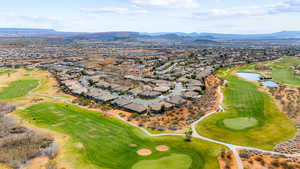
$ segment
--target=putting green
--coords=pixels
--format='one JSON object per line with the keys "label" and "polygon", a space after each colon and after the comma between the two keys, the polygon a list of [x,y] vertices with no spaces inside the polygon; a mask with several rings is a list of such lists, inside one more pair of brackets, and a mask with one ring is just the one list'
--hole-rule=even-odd
{"label": "putting green", "polygon": [[170,156],[159,158],[161,159],[153,160],[143,160],[135,164],[132,168],[133,169],[169,169],[167,168],[174,169],[189,169],[192,163],[192,159],[187,155],[181,154],[171,154]]}
{"label": "putting green", "polygon": [[258,125],[258,121],[254,118],[243,117],[239,117],[237,118],[232,118],[224,119],[223,122],[225,126],[225,127],[235,130],[242,130],[254,127]]}

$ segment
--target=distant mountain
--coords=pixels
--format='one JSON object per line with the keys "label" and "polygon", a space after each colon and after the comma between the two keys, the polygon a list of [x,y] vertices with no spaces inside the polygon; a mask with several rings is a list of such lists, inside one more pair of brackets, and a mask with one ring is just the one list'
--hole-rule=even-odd
{"label": "distant mountain", "polygon": [[41,29],[19,28],[0,28],[0,37],[57,37],[61,37],[79,39],[87,39],[110,40],[127,40],[141,38],[151,38],[173,40],[181,40],[189,38],[196,39],[300,39],[300,31],[285,31],[267,34],[233,34],[211,33],[200,33],[192,32],[194,33],[174,32],[167,32],[149,33],[141,32],[143,33],[135,32],[124,31],[116,32],[108,32],[90,33],[68,32],[63,32],[57,31],[53,29]]}
{"label": "distant mountain", "polygon": [[300,38],[300,31],[283,31],[279,32],[271,34],[274,38]]}
{"label": "distant mountain", "polygon": [[0,37],[33,37],[42,36],[57,35],[70,34],[74,34],[76,33],[64,32],[59,32],[55,30],[51,29],[41,29],[23,28],[0,28]]}
{"label": "distant mountain", "polygon": [[133,39],[139,37],[143,37],[143,35],[141,35],[137,32],[103,32],[99,33],[88,33],[78,34],[73,36],[69,36],[65,38],[78,39],[88,39],[105,40],[124,40]]}
{"label": "distant mountain", "polygon": [[283,32],[279,32],[268,34],[232,34],[212,33],[185,33],[181,32],[169,33],[168,32],[162,33],[164,32],[156,33],[142,33],[142,34],[150,36],[161,36],[169,34],[175,34],[179,36],[188,37],[201,38],[214,39],[299,39],[300,37],[300,31],[281,31]]}

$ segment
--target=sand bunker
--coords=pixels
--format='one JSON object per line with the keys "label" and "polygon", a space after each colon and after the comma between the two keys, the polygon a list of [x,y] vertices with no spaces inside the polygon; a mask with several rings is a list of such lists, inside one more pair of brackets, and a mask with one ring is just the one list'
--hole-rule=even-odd
{"label": "sand bunker", "polygon": [[137,147],[139,145],[134,144],[130,144],[127,146],[132,147]]}
{"label": "sand bunker", "polygon": [[159,151],[168,151],[169,149],[169,147],[165,145],[160,145],[156,147],[156,150]]}
{"label": "sand bunker", "polygon": [[141,149],[137,151],[137,154],[141,156],[148,156],[152,154],[152,151],[148,149]]}

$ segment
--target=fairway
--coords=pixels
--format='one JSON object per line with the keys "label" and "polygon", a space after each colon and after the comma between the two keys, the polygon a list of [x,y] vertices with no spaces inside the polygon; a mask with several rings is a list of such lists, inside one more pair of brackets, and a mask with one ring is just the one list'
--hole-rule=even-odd
{"label": "fairway", "polygon": [[293,71],[287,68],[273,68],[271,75],[275,82],[276,80],[277,82],[286,84],[297,87],[300,87],[300,78],[299,76],[295,76]]}
{"label": "fairway", "polygon": [[255,118],[239,117],[237,118],[232,118],[224,119],[223,122],[225,126],[226,127],[230,129],[237,130],[243,130],[248,128],[255,127],[258,123],[256,119]]}
{"label": "fairway", "polygon": [[[258,85],[244,80],[236,76],[235,77],[235,72],[242,70],[232,70],[226,73],[217,73],[228,82],[227,87],[223,89],[224,98],[223,105],[225,109],[225,112],[213,114],[198,124],[197,131],[203,136],[238,145],[251,146],[271,150],[275,145],[284,141],[294,136],[296,128],[293,122],[284,114],[280,112],[273,100],[267,93],[258,90]],[[250,118],[255,119],[245,123],[245,118]]]}
{"label": "fairway", "polygon": [[[216,144],[195,139],[191,142],[185,142],[183,138],[174,136],[150,137],[146,135],[138,129],[116,119],[101,116],[99,112],[93,112],[73,105],[53,103],[39,103],[22,111],[17,112],[20,116],[32,123],[40,127],[45,128],[66,134],[71,138],[69,143],[66,146],[67,152],[65,155],[65,160],[74,164],[73,168],[77,169],[86,168],[99,168],[122,169],[130,169],[136,164],[144,160],[158,160],[157,165],[161,165],[161,160],[176,164],[178,158],[188,161],[178,165],[190,166],[189,169],[205,169],[218,168],[217,156],[224,147]],[[136,152],[141,149],[146,149],[152,150],[152,154],[148,156],[139,156]],[[158,145],[167,145],[171,149],[163,152],[155,150]],[[171,154],[180,154],[180,156],[175,156]],[[74,156],[78,157],[75,160]],[[162,157],[169,157],[165,159]]]}
{"label": "fairway", "polygon": [[167,168],[174,169],[189,169],[191,165],[192,161],[192,160],[189,156],[181,154],[171,154],[170,156],[159,158],[161,159],[153,160],[144,160],[139,162],[132,167],[132,169],[169,169]]}
{"label": "fairway", "polygon": [[39,82],[38,80],[19,80],[17,81],[16,81],[9,83],[8,87],[6,87],[2,89],[0,89],[0,99],[4,100],[7,99],[12,99],[24,96],[30,92],[32,90],[38,86]]}
{"label": "fairway", "polygon": [[290,69],[291,66],[299,66],[300,64],[300,58],[294,57],[286,57],[288,56],[284,57],[269,65],[272,67],[271,73],[271,77],[272,77],[274,81],[288,85],[296,87],[300,87],[300,77],[295,75],[293,70]]}
{"label": "fairway", "polygon": [[0,76],[7,74],[7,75],[13,73],[17,71],[10,69],[3,69],[1,70],[0,71]]}

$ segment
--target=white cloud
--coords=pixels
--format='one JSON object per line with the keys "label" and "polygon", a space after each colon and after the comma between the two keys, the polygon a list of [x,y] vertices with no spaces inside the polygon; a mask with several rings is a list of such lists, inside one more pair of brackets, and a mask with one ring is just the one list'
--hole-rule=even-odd
{"label": "white cloud", "polygon": [[43,16],[29,15],[25,15],[19,14],[12,12],[9,12],[5,13],[0,13],[0,16],[10,19],[16,19],[20,20],[33,22],[38,23],[43,23],[41,22],[50,23],[57,23],[61,21],[62,21],[62,19],[57,17],[47,17]]}
{"label": "white cloud", "polygon": [[198,8],[200,6],[198,0],[131,0],[131,2],[137,5],[148,6],[160,7],[165,8]]}
{"label": "white cloud", "polygon": [[81,8],[80,10],[84,12],[93,13],[108,13],[125,14],[140,14],[147,13],[147,11],[146,10],[138,9],[121,8]]}
{"label": "white cloud", "polygon": [[279,14],[283,13],[300,12],[300,0],[291,0],[272,5],[259,6],[247,7],[234,8],[224,9],[214,9],[207,11],[194,13],[193,17],[200,17],[204,18],[211,17],[221,17],[250,16],[261,16]]}

